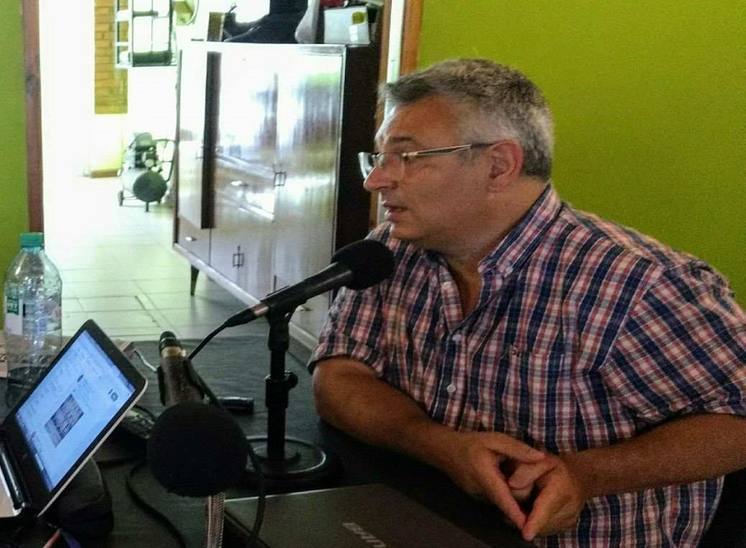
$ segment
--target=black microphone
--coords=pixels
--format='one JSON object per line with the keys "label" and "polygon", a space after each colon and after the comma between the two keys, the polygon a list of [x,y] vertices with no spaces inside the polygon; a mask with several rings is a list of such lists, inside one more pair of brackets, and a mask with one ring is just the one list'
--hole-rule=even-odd
{"label": "black microphone", "polygon": [[282,313],[290,312],[311,298],[330,290],[344,286],[354,289],[363,289],[381,282],[392,274],[394,266],[393,254],[383,243],[372,240],[361,240],[350,244],[337,251],[332,258],[332,263],[320,272],[296,284],[278,290],[265,297],[260,303],[229,318],[221,327],[231,327],[244,324],[273,312]]}
{"label": "black microphone", "polygon": [[241,428],[228,412],[219,408],[196,402],[183,402],[166,409],[159,417],[154,426],[147,443],[147,458],[150,470],[158,482],[169,491],[181,496],[199,497],[212,496],[238,484],[244,471],[248,454],[248,443]]}
{"label": "black microphone", "polygon": [[160,335],[159,346],[161,356],[158,377],[161,401],[167,408],[156,420],[147,442],[147,461],[156,480],[169,491],[184,496],[202,497],[215,495],[238,483],[247,461],[248,445],[241,428],[226,410],[202,403],[205,391],[210,391],[199,382],[199,378],[192,368],[179,341],[171,331],[165,331]]}
{"label": "black microphone", "polygon": [[164,331],[159,338],[160,364],[157,371],[159,388],[161,401],[164,406],[168,407],[177,403],[191,401],[202,401],[204,394],[192,370],[191,363],[186,357],[186,353],[180,342],[172,332]]}

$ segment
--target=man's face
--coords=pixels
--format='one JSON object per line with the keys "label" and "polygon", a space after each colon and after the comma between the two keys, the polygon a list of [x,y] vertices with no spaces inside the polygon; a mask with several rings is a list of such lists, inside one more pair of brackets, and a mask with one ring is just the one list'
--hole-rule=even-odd
{"label": "man's face", "polygon": [[[474,230],[479,230],[487,207],[486,182],[489,165],[485,155],[477,151],[464,151],[446,155],[415,158],[405,162],[393,161],[374,169],[365,181],[366,190],[379,192],[386,218],[392,225],[394,237],[430,249],[447,253],[467,241]],[[459,134],[455,109],[445,98],[429,97],[408,105],[396,107],[385,120],[376,138],[377,148],[379,152],[406,152],[465,144]]]}

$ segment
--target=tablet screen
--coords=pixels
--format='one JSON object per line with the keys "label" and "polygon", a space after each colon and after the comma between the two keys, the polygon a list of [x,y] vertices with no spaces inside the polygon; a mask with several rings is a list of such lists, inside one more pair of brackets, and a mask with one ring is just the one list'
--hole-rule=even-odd
{"label": "tablet screen", "polygon": [[17,420],[21,433],[33,455],[47,490],[53,490],[118,413],[128,402],[135,388],[87,331],[83,331],[58,357],[54,366],[16,411]]}

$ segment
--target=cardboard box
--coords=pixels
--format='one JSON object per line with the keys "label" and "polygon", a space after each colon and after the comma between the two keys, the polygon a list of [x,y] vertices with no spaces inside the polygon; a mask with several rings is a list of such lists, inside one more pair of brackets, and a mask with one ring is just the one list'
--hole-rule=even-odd
{"label": "cardboard box", "polygon": [[366,7],[362,6],[331,9],[324,10],[324,43],[329,44],[347,44],[366,45],[370,43],[368,16]]}

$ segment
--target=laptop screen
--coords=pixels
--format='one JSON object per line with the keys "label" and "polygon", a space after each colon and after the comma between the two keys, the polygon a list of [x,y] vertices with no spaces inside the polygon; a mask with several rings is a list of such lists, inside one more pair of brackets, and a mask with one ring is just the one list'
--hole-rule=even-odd
{"label": "laptop screen", "polygon": [[83,331],[58,358],[58,362],[16,411],[17,421],[23,437],[34,456],[47,490],[51,491],[74,465],[101,432],[129,400],[135,388],[96,342],[89,332]]}

